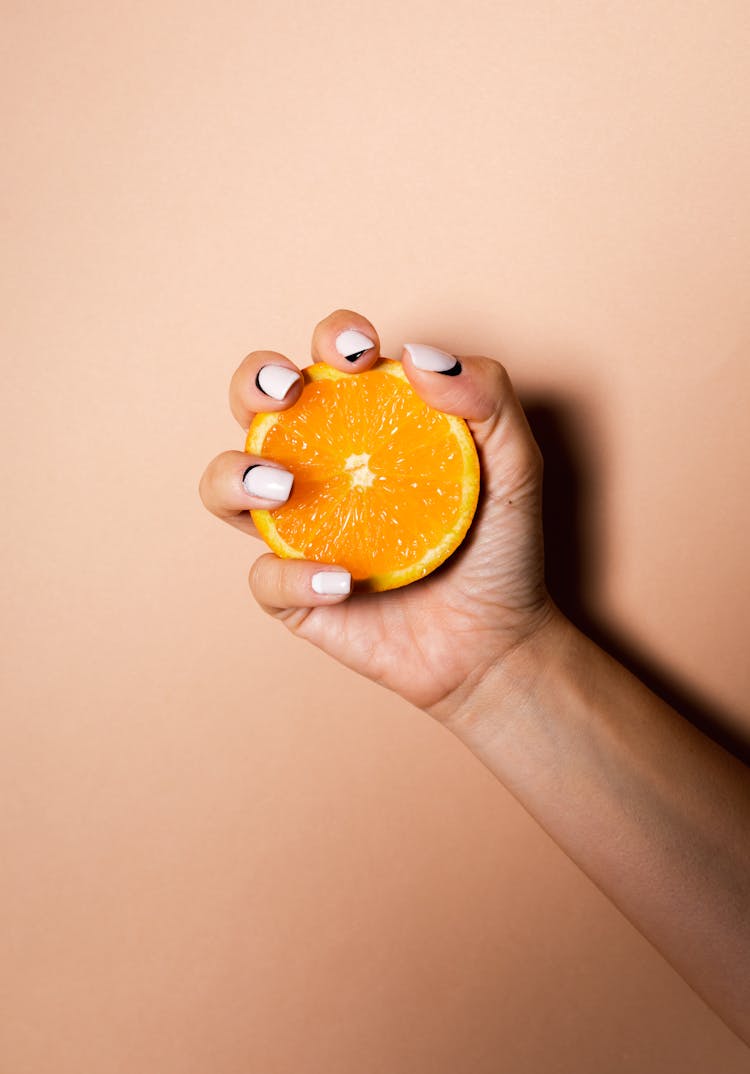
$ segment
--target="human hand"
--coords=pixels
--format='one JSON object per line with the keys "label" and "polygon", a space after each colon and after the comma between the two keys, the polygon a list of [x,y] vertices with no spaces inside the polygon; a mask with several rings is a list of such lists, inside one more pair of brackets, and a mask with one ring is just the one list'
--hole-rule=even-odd
{"label": "human hand", "polygon": [[[380,593],[318,594],[311,584],[323,565],[304,560],[282,559],[269,552],[258,557],[250,571],[250,587],[260,606],[297,636],[311,642],[348,667],[390,689],[442,721],[448,717],[485,674],[538,633],[557,613],[544,583],[541,513],[542,457],[505,369],[491,358],[464,354],[445,373],[418,368],[407,346],[399,357],[415,392],[433,408],[466,419],[477,446],[481,471],[481,495],[472,525],[462,544],[441,567],[416,583]],[[238,451],[226,451],[212,460],[201,477],[199,489],[204,505],[214,514],[250,535],[259,536],[249,513],[250,509],[271,509],[288,498],[293,476],[270,471],[272,460]],[[245,431],[256,413],[286,409],[298,400],[303,385],[298,368],[282,354],[256,350],[243,359],[230,384],[230,407]],[[348,310],[337,310],[316,325],[311,344],[312,359],[355,374],[371,368],[381,355],[378,334],[367,318]],[[248,492],[242,478],[249,466],[260,463],[264,469],[251,472],[270,483]],[[362,333],[372,344],[343,337],[344,355],[336,347],[342,332]],[[419,362],[421,346],[409,344]]]}

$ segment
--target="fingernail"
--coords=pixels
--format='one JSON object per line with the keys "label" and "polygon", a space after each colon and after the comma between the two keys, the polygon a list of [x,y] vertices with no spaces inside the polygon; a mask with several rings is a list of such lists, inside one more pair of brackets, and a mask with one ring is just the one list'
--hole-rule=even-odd
{"label": "fingernail", "polygon": [[298,371],[279,365],[266,365],[261,367],[256,376],[256,385],[263,393],[276,400],[283,400],[293,384],[299,381],[300,375]]}
{"label": "fingernail", "polygon": [[453,376],[461,372],[461,364],[456,357],[436,348],[420,344],[411,343],[403,345],[410,355],[415,368],[420,370],[438,372]]}
{"label": "fingernail", "polygon": [[352,362],[356,361],[365,351],[375,346],[374,341],[359,331],[349,329],[341,332],[336,338],[335,343],[338,353],[345,357],[347,361]]}
{"label": "fingernail", "polygon": [[276,500],[283,502],[288,499],[293,481],[293,474],[278,467],[253,464],[243,474],[242,483],[247,493],[260,498]]}
{"label": "fingernail", "polygon": [[313,591],[321,595],[341,595],[348,594],[351,589],[351,573],[344,570],[330,570],[318,572],[312,575],[311,583]]}

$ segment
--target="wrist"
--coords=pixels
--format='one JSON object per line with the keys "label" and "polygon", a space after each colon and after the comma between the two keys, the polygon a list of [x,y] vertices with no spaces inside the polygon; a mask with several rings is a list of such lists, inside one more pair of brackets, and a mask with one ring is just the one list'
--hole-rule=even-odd
{"label": "wrist", "polygon": [[579,631],[550,599],[532,630],[506,648],[499,643],[496,657],[467,680],[461,690],[455,692],[433,715],[471,748],[496,737],[500,730],[517,717],[520,711],[532,709],[535,697],[539,697],[564,661],[565,656]]}

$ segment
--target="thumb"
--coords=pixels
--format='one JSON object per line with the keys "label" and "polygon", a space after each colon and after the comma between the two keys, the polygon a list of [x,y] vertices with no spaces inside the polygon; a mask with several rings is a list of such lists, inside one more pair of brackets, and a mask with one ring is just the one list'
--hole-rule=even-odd
{"label": "thumb", "polygon": [[489,513],[505,507],[515,494],[541,504],[542,456],[506,369],[498,362],[488,357],[473,355],[452,355],[431,346],[405,343],[401,358],[404,371],[416,393],[434,409],[465,418],[477,446],[483,466],[482,480]]}

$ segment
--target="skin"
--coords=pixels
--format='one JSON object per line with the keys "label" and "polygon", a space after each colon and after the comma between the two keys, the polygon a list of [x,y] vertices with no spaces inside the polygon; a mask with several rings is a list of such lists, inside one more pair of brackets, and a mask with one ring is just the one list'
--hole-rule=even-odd
{"label": "skin", "polygon": [[[477,755],[561,847],[746,1044],[750,1036],[750,773],[738,760],[680,716],[574,626],[551,600],[544,583],[541,507],[543,460],[507,373],[493,358],[458,354],[462,368],[457,377],[416,370],[405,348],[399,358],[414,389],[431,407],[466,418],[478,448],[483,488],[473,525],[458,551],[435,573],[411,585],[384,593],[326,597],[313,592],[310,579],[323,565],[261,554],[252,565],[248,581],[254,598],[269,615],[346,666],[392,690],[439,721]],[[370,368],[381,354],[375,326],[354,311],[337,309],[314,328],[311,358],[356,374]],[[257,538],[248,510],[277,504],[247,495],[241,477],[250,463],[271,461],[230,450],[213,459],[199,481],[204,506],[221,519]],[[230,381],[230,407],[245,431],[256,412],[285,409],[298,399],[303,384],[293,386],[283,401],[272,400],[255,386],[256,373],[266,363],[298,368],[278,352],[254,351],[245,358]],[[356,329],[376,343],[352,364],[336,352],[334,338],[345,329]]]}

